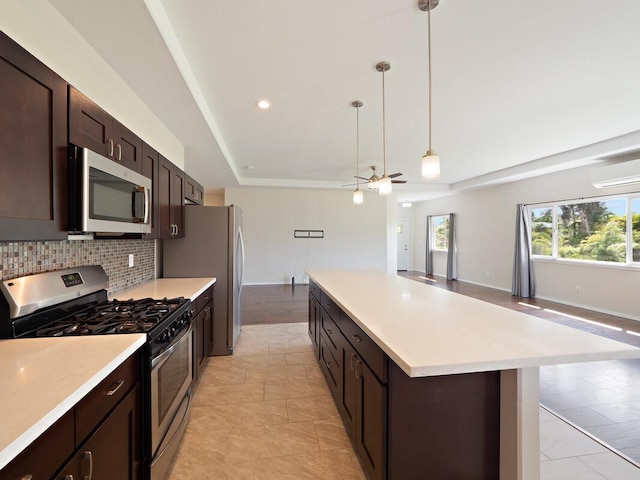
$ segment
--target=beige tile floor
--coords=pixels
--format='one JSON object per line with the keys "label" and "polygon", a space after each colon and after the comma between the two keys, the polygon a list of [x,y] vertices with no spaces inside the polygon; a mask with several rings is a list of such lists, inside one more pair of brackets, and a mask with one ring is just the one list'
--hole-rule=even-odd
{"label": "beige tile floor", "polygon": [[[315,359],[307,333],[307,323],[244,326],[234,356],[211,358],[194,396],[191,419],[168,480],[335,480],[365,479],[350,444],[327,386]],[[639,469],[560,419],[541,409],[541,480],[639,480]]]}

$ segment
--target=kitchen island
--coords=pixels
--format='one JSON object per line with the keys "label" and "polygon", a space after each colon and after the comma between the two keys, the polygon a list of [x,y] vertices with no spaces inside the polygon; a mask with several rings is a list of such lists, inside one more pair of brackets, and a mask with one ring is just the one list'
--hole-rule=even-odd
{"label": "kitchen island", "polygon": [[640,357],[640,349],[394,275],[363,271],[309,271],[310,283],[309,332],[317,351],[321,366],[355,446],[371,477],[381,479],[462,478],[539,479],[539,433],[538,418],[539,386],[538,367],[542,365]]}

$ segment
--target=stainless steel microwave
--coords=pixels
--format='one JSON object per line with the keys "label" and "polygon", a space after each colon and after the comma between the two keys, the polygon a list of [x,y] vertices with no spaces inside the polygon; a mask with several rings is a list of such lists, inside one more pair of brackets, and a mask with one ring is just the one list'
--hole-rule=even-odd
{"label": "stainless steel microwave", "polygon": [[70,146],[69,209],[69,230],[74,233],[85,232],[114,234],[131,233],[151,233],[151,203],[152,180],[112,160],[85,148]]}

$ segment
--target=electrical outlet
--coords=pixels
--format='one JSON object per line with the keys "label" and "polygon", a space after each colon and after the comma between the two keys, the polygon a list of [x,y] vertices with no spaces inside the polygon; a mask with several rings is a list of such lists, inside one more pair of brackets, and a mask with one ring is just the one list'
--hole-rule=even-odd
{"label": "electrical outlet", "polygon": [[581,293],[581,287],[580,285],[576,285],[575,288],[576,293]]}
{"label": "electrical outlet", "polygon": [[128,266],[130,267],[134,267],[134,254],[129,254],[128,257]]}

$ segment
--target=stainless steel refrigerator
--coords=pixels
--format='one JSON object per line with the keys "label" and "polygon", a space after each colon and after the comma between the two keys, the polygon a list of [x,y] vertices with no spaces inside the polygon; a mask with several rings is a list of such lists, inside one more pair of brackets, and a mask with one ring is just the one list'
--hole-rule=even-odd
{"label": "stainless steel refrigerator", "polygon": [[241,299],[244,262],[244,251],[242,225],[243,212],[235,205],[221,207],[199,206],[185,206],[185,238],[171,239],[163,241],[163,277],[206,277],[215,276],[213,303],[213,347],[209,355],[231,355],[236,345],[241,327]]}

